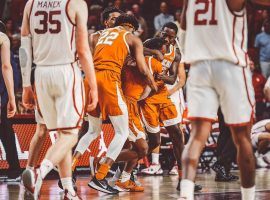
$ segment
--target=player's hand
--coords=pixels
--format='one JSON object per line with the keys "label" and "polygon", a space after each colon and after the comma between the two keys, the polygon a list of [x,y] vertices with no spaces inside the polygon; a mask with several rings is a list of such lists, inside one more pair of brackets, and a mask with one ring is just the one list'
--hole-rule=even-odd
{"label": "player's hand", "polygon": [[171,89],[169,90],[168,91],[168,96],[170,97],[175,91]]}
{"label": "player's hand", "polygon": [[167,75],[160,73],[162,74],[156,74],[155,77],[157,80],[164,80],[167,76]]}
{"label": "player's hand", "polygon": [[98,101],[98,94],[97,90],[90,90],[88,96],[89,94],[88,99],[87,106],[86,110],[87,108],[87,112],[91,112],[92,111],[96,108]]}
{"label": "player's hand", "polygon": [[35,102],[34,93],[32,89],[32,86],[27,86],[29,87],[25,87],[23,88],[22,99],[22,103],[25,108],[32,110],[35,108]]}
{"label": "player's hand", "polygon": [[124,66],[127,66],[136,67],[137,63],[136,65],[136,60],[132,57],[131,56],[127,56],[126,60],[125,61]]}
{"label": "player's hand", "polygon": [[155,50],[154,53],[155,58],[156,58],[160,61],[162,61],[164,58],[164,56],[161,51],[157,50]]}
{"label": "player's hand", "polygon": [[15,97],[10,99],[9,100],[7,106],[7,118],[10,118],[14,116],[16,112],[16,106]]}

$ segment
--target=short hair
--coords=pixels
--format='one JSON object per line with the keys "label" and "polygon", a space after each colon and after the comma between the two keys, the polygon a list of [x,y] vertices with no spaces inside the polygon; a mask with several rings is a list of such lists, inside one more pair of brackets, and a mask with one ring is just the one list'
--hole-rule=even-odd
{"label": "short hair", "polygon": [[143,44],[144,47],[155,50],[161,50],[162,46],[167,42],[163,39],[158,37],[154,37],[156,38],[151,38],[145,41]]}
{"label": "short hair", "polygon": [[123,11],[113,6],[112,6],[105,8],[103,12],[102,11],[102,15],[101,18],[103,19],[101,19],[104,24],[105,19],[106,20],[108,20],[111,13],[117,12],[121,14],[123,13]]}
{"label": "short hair", "polygon": [[169,22],[165,24],[164,24],[162,28],[163,31],[165,27],[172,29],[176,32],[176,35],[178,33],[178,29],[177,25],[173,22]]}
{"label": "short hair", "polygon": [[0,20],[0,32],[7,34],[5,33],[7,32],[5,24]]}
{"label": "short hair", "polygon": [[115,25],[114,24],[115,28],[117,26],[123,26],[124,24],[128,24],[134,27],[135,31],[136,30],[139,28],[139,24],[135,16],[133,15],[129,15],[124,13],[122,14],[118,17],[116,18]]}

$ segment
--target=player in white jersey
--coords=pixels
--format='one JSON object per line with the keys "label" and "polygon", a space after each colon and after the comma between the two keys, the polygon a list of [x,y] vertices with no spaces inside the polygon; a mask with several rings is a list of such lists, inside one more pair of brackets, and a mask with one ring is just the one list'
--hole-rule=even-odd
{"label": "player in white jersey", "polygon": [[270,119],[264,119],[266,120],[262,120],[254,124],[251,131],[251,140],[255,153],[257,167],[267,167],[270,163],[270,138]]}
{"label": "player in white jersey", "polygon": [[247,18],[245,6],[245,0],[211,0],[207,1],[189,0],[185,0],[181,24],[182,32],[182,36],[185,36],[184,43],[184,61],[191,64],[187,85],[187,99],[189,111],[188,116],[191,121],[192,129],[190,138],[183,152],[182,158],[183,176],[181,183],[181,199],[194,200],[194,183],[199,157],[211,130],[212,123],[217,117],[217,111],[219,106],[221,106],[225,121],[229,125],[237,151],[237,160],[239,165],[241,180],[241,192],[243,200],[251,200],[255,199],[255,161],[250,138],[251,122],[253,117],[254,99],[254,93],[252,85],[250,68],[248,68],[247,47]]}
{"label": "player in white jersey", "polygon": [[[1,20],[0,22],[0,55],[2,66],[1,66],[3,78],[7,90],[8,96],[7,117],[10,118],[14,116],[16,112],[16,106],[14,90],[14,83],[13,78],[12,67],[10,61],[10,42],[8,36],[4,33],[6,33],[6,28],[3,22]],[[1,109],[0,111],[0,124],[1,122]],[[1,95],[0,97],[0,108],[1,106]]]}
{"label": "player in white jersey", "polygon": [[265,85],[264,89],[264,93],[267,100],[268,101],[270,102],[270,77],[269,77]]}
{"label": "player in white jersey", "polygon": [[23,101],[26,106],[33,107],[34,98],[32,89],[30,83],[30,76],[32,60],[37,66],[35,73],[35,85],[37,96],[37,101],[46,125],[49,130],[56,130],[58,133],[58,137],[55,143],[48,150],[45,157],[37,171],[37,178],[33,187],[27,189],[34,190],[34,198],[38,200],[42,181],[54,166],[58,166],[59,172],[63,186],[65,190],[65,199],[79,199],[72,186],[71,173],[71,168],[72,156],[71,151],[77,140],[77,135],[82,119],[84,108],[84,96],[80,69],[76,61],[76,51],[78,54],[81,65],[84,72],[89,81],[89,85],[91,89],[89,93],[89,100],[87,108],[88,112],[96,108],[97,102],[97,88],[92,58],[89,46],[87,40],[87,23],[88,13],[86,3],[81,0],[58,0],[54,1],[46,0],[33,1],[29,0],[25,7],[21,35],[22,33],[21,57],[25,57],[25,60],[21,62],[22,73],[25,84],[23,88]]}

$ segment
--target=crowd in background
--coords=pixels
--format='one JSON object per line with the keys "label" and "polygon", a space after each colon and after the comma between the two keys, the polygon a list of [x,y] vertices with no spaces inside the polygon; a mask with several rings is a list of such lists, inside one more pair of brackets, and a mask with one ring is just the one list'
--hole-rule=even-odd
{"label": "crowd in background", "polygon": [[[179,28],[180,26],[180,19],[183,0],[169,0],[171,1],[151,0],[86,0],[89,10],[88,28],[90,33],[103,29],[101,22],[101,14],[104,8],[108,6],[114,6],[119,8],[129,14],[135,15],[139,22],[139,29],[135,34],[140,37],[143,41],[153,36],[167,22],[175,22]],[[270,75],[270,11],[263,9],[254,9],[254,6],[248,5],[247,8],[248,13],[249,41],[249,49],[248,53],[251,61],[251,67],[253,74],[253,82],[255,91],[257,120],[268,118],[270,117],[269,103],[264,94],[265,85]],[[12,57],[11,59],[14,72],[15,86],[17,90],[17,96],[20,97],[21,81],[18,55],[18,51],[20,44],[20,29],[24,7],[27,1],[28,0],[1,0],[0,5],[0,19],[6,24],[7,34],[11,41],[11,47]],[[27,112],[18,104],[18,109],[19,113]]]}

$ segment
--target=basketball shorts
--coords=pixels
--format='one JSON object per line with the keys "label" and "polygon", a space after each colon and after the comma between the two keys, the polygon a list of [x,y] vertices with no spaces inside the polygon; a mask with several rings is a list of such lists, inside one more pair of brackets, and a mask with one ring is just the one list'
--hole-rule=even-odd
{"label": "basketball shorts", "polygon": [[146,139],[146,137],[142,123],[140,117],[138,105],[136,100],[133,100],[127,97],[126,96],[126,101],[128,110],[129,122],[129,135],[128,137],[129,141],[134,142],[139,139]]}
{"label": "basketball shorts", "polygon": [[144,102],[143,101],[140,105],[141,118],[145,126],[146,130],[150,133],[159,133],[160,131],[160,124],[162,121],[162,124],[166,127],[174,125],[179,123],[179,119],[177,117],[177,111],[175,106],[170,100],[170,103],[152,104]]}
{"label": "basketball shorts", "polygon": [[239,66],[229,62],[220,60],[215,60],[211,61],[203,61],[195,63],[191,65],[187,82],[187,94],[188,114],[188,118],[191,120],[199,119],[213,121],[217,120],[217,112],[219,105],[223,113],[226,124],[232,126],[241,126],[250,123],[254,116],[254,104],[255,106],[254,90],[252,84],[251,72],[249,68]]}
{"label": "basketball shorts", "polygon": [[96,117],[100,117],[101,114],[102,116],[103,121],[104,120],[108,118],[110,116],[114,116],[123,115],[127,113],[127,108],[124,96],[122,91],[120,74],[117,73],[113,71],[107,70],[99,70],[101,71],[96,71],[96,75],[98,91],[98,104],[97,108],[93,111],[89,113],[91,116]]}
{"label": "basketball shorts", "polygon": [[68,130],[71,132],[78,133],[77,129],[81,126],[84,110],[84,100],[85,98],[83,85],[82,80],[81,71],[75,62],[74,64],[61,65],[53,66],[37,66],[35,73],[35,85],[38,105],[39,107],[45,123],[49,131],[58,130],[56,131],[64,130]]}
{"label": "basketball shorts", "polygon": [[177,91],[170,96],[170,98],[172,102],[175,106],[177,111],[177,119],[178,123],[181,123],[183,119],[183,115],[185,108],[185,102],[183,94],[183,90],[181,89]]}

